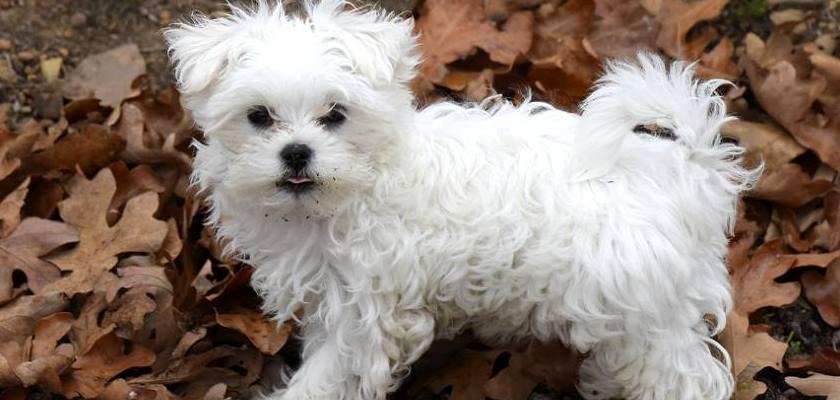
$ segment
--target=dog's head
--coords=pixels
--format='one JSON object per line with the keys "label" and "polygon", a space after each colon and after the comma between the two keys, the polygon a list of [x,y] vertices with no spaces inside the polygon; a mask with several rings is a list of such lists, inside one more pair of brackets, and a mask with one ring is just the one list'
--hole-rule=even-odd
{"label": "dog's head", "polygon": [[269,5],[260,0],[253,8],[233,7],[229,16],[215,19],[197,15],[190,21],[174,25],[164,33],[175,68],[175,75],[186,106],[205,135],[205,143],[197,145],[194,179],[201,189],[210,190],[215,198],[230,202],[237,208],[249,208],[267,215],[284,216],[296,215],[327,216],[356,192],[371,185],[385,160],[394,156],[390,145],[411,108],[412,97],[407,84],[413,78],[418,61],[411,20],[374,10],[353,10],[342,0],[324,0],[317,3],[305,1],[300,14],[289,15],[281,4]]}

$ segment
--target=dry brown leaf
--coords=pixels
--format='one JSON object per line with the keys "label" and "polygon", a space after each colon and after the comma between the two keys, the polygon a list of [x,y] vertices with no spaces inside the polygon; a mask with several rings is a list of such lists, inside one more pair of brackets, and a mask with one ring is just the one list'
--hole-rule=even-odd
{"label": "dry brown leaf", "polygon": [[446,365],[441,368],[425,379],[422,385],[439,394],[445,387],[451,387],[450,400],[471,400],[482,399],[486,396],[484,387],[491,374],[494,361],[502,352],[498,351],[487,351],[481,352],[469,350],[464,350]]}
{"label": "dry brown leaf", "polygon": [[[755,325],[751,326],[747,317],[733,312],[728,316],[726,329],[722,334],[720,339],[722,343],[729,351],[732,358],[732,369],[736,376],[747,370],[749,365],[755,365],[761,368],[769,365],[780,370],[784,355],[787,350],[787,344],[774,339],[768,333],[767,326]],[[743,378],[751,379],[751,375]]]}
{"label": "dry brown leaf", "polygon": [[[13,387],[21,385],[20,379],[14,371],[15,367],[23,363],[29,358],[25,351],[26,343],[22,343],[12,340],[13,341],[0,342],[0,387]],[[1,325],[3,320],[0,320]]]}
{"label": "dry brown leaf", "polygon": [[146,128],[146,118],[142,109],[134,103],[124,103],[122,107],[122,115],[119,122],[115,128],[115,132],[126,141],[126,147],[120,156],[124,161],[135,163],[167,163],[176,165],[187,170],[191,161],[187,155],[175,149],[175,141],[177,137],[177,132],[171,132],[163,137],[159,137]]}
{"label": "dry brown leaf", "polygon": [[60,376],[73,362],[74,358],[72,345],[64,343],[55,348],[50,354],[20,364],[15,368],[15,372],[24,386],[33,386],[37,384],[51,391],[59,392],[62,387]]}
{"label": "dry brown leaf", "polygon": [[107,311],[108,305],[105,294],[100,291],[89,296],[84,303],[78,317],[73,323],[71,328],[70,337],[77,354],[82,355],[88,353],[101,338],[113,332],[116,327],[113,322],[104,318],[103,315]]}
{"label": "dry brown leaf", "polygon": [[825,276],[816,271],[806,271],[801,277],[802,285],[804,289],[805,295],[809,302],[816,306],[820,314],[825,321],[836,328],[840,328],[840,257],[834,259],[825,269]]}
{"label": "dry brown leaf", "polygon": [[[264,362],[261,353],[251,348],[238,349],[237,355],[222,358],[212,362],[218,368],[205,368],[201,370],[190,380],[183,385],[181,391],[183,400],[205,400],[209,387],[222,383],[226,384],[228,398],[249,398],[254,396],[252,385],[260,378]],[[241,371],[245,371],[244,376]]]}
{"label": "dry brown leaf", "polygon": [[[116,331],[118,337],[135,342],[140,342],[134,339],[135,333],[143,329],[146,321],[146,315],[152,313],[156,307],[155,301],[148,297],[142,288],[130,288],[113,302],[108,305],[112,311],[107,315],[108,320],[114,323],[117,327]],[[151,317],[148,322],[153,323]]]}
{"label": "dry brown leaf", "polygon": [[634,57],[639,51],[655,49],[660,27],[659,22],[638,2],[622,0],[595,0],[595,19],[592,30],[588,37],[588,41],[598,57],[615,58],[625,58]]}
{"label": "dry brown leaf", "polygon": [[684,0],[662,1],[656,13],[661,25],[661,29],[657,38],[657,45],[667,54],[676,58],[693,60],[698,58],[706,43],[688,45],[686,35],[691,29],[700,22],[712,19],[720,15],[724,7],[730,0],[700,0],[696,1]]}
{"label": "dry brown leaf", "polygon": [[751,362],[739,373],[735,377],[736,384],[734,396],[734,400],[755,400],[759,395],[764,394],[767,390],[767,386],[761,381],[754,379],[757,373],[764,367],[759,365],[754,362]]}
{"label": "dry brown leaf", "polygon": [[21,340],[28,337],[33,331],[35,325],[42,317],[64,310],[68,304],[68,300],[65,295],[58,293],[52,293],[43,295],[23,296],[18,298],[0,308],[0,343],[4,342]]}
{"label": "dry brown leaf", "polygon": [[113,175],[109,169],[103,169],[92,181],[81,177],[75,177],[70,183],[68,189],[70,196],[59,204],[60,214],[64,221],[77,227],[80,232],[80,243],[76,248],[50,260],[63,271],[71,271],[70,275],[50,285],[49,290],[58,291],[70,294],[89,292],[105,282],[99,280],[109,278],[107,272],[117,263],[117,255],[127,252],[142,253],[156,253],[160,248],[168,230],[166,222],[155,219],[154,214],[158,206],[158,199],[155,193],[148,192],[130,199],[126,204],[120,220],[112,226],[108,226],[107,221],[108,208],[116,190],[116,183]]}
{"label": "dry brown leaf", "polygon": [[768,335],[766,327],[749,324],[748,314],[762,307],[786,305],[794,301],[800,294],[799,283],[779,283],[774,280],[791,268],[796,259],[782,255],[781,241],[768,242],[759,247],[747,262],[744,256],[758,235],[755,229],[739,221],[735,236],[742,235],[731,247],[729,261],[732,272],[732,280],[734,299],[734,307],[728,318],[726,329],[720,339],[732,355],[733,371],[737,377],[752,363],[762,367],[767,366],[781,367],[782,359],[787,347],[785,343],[779,342]]}
{"label": "dry brown leaf", "polygon": [[811,66],[807,56],[793,41],[793,36],[788,27],[773,30],[765,43],[756,36],[751,34],[747,40],[746,45],[753,49],[748,49],[747,54],[748,58],[765,69],[769,69],[780,62],[785,61],[793,65],[798,72],[798,76],[805,77],[811,70]]}
{"label": "dry brown leaf", "polygon": [[210,260],[207,260],[193,280],[192,285],[196,292],[196,296],[200,297],[204,297],[213,291],[218,287],[223,287],[234,275],[234,273],[230,266],[223,264],[214,265]]}
{"label": "dry brown leaf", "polygon": [[820,179],[814,179],[797,164],[791,163],[784,165],[774,173],[765,175],[750,194],[750,196],[768,200],[789,207],[799,207],[824,194],[834,186],[832,182]]}
{"label": "dry brown leaf", "polygon": [[61,312],[46,317],[38,321],[33,328],[33,335],[29,341],[29,355],[14,367],[14,373],[21,385],[28,386],[38,385],[52,392],[58,392],[62,389],[59,376],[73,361],[74,352],[72,346],[66,343],[61,345],[57,343],[69,330],[73,317],[71,313]]}
{"label": "dry brown leaf", "polygon": [[767,70],[760,67],[754,62],[747,62],[746,71],[757,99],[766,112],[787,129],[799,143],[815,152],[822,161],[836,170],[840,168],[840,154],[837,150],[840,146],[840,119],[835,115],[825,115],[830,119],[821,122],[819,116],[815,115],[811,110],[815,102],[826,89],[826,79],[820,75],[813,75],[808,78],[800,78],[793,64],[787,61],[780,61]]}
{"label": "dry brown leaf", "polygon": [[144,192],[149,192],[161,193],[167,190],[161,178],[157,174],[149,165],[140,165],[130,170],[122,160],[113,164],[109,167],[113,174],[116,182],[117,187],[110,204],[107,219],[109,225],[113,225],[121,215],[121,211],[127,201],[132,198]]}
{"label": "dry brown leaf", "polygon": [[596,5],[590,0],[569,0],[558,6],[553,5],[539,9],[534,29],[534,40],[531,50],[528,54],[528,58],[535,59],[547,58],[556,55],[557,51],[556,43],[568,38],[576,38],[580,41],[591,29]]}
{"label": "dry brown leaf", "polygon": [[13,297],[15,289],[13,277],[14,271],[21,271],[25,276],[28,289],[37,294],[41,293],[46,286],[60,278],[60,271],[53,265],[40,258],[62,246],[79,240],[78,231],[73,227],[59,222],[27,217],[10,236],[0,241],[0,304],[9,300]]}
{"label": "dry brown leaf", "polygon": [[166,236],[159,252],[160,258],[166,262],[174,262],[183,249],[183,241],[180,236],[177,223],[174,218],[170,218],[167,222],[168,230]]}
{"label": "dry brown leaf", "polygon": [[121,372],[131,368],[144,367],[152,365],[155,359],[155,354],[151,351],[138,345],[132,345],[130,351],[126,352],[125,343],[112,332],[98,340],[89,352],[76,358],[68,375],[62,378],[63,382],[63,394],[68,397],[81,396],[87,398],[92,398],[100,395],[105,389],[106,383]]}
{"label": "dry brown leaf", "polygon": [[130,385],[123,379],[116,379],[109,383],[105,390],[96,398],[99,400],[176,400],[179,398],[174,395],[163,385]]}
{"label": "dry brown leaf", "polygon": [[289,321],[281,324],[275,321],[266,318],[264,314],[256,310],[248,309],[235,309],[222,314],[217,314],[216,319],[219,325],[236,330],[245,335],[255,347],[265,354],[270,355],[276,354],[286,343],[294,325]]}
{"label": "dry brown leaf", "polygon": [[726,79],[732,81],[736,81],[740,75],[740,71],[734,61],[733,57],[735,50],[735,46],[730,38],[725,37],[709,52],[705,53],[701,56],[700,63],[697,70],[699,76],[704,79]]}
{"label": "dry brown leaf", "polygon": [[21,215],[21,210],[28,192],[30,180],[26,178],[17,189],[0,201],[0,238],[8,236],[20,223]]}
{"label": "dry brown leaf", "polygon": [[811,396],[826,396],[826,400],[840,400],[840,376],[833,376],[818,374],[814,374],[804,378],[794,377],[789,377],[785,378],[786,382],[803,394]]}
{"label": "dry brown leaf", "polygon": [[[202,353],[188,355],[184,358],[174,359],[167,365],[167,369],[160,373],[146,375],[128,380],[128,384],[145,386],[159,384],[168,384],[182,382],[180,393],[185,398],[202,399],[209,386],[222,382],[232,390],[239,391],[242,397],[246,397],[248,389],[259,377],[262,369],[263,359],[259,352],[250,348],[235,348],[227,346],[215,346]],[[245,371],[244,375],[236,371]],[[232,398],[238,397],[231,393]]]}
{"label": "dry brown leaf", "polygon": [[4,179],[8,176],[12,174],[21,164],[21,160],[17,158],[8,158],[4,151],[4,149],[0,149],[0,179]]}
{"label": "dry brown leaf", "polygon": [[205,225],[202,229],[198,242],[201,245],[208,250],[213,258],[226,264],[233,265],[237,262],[227,254],[224,253],[225,239],[219,238],[212,228]]}
{"label": "dry brown leaf", "polygon": [[117,325],[117,335],[154,351],[159,355],[153,368],[155,371],[163,369],[184,331],[178,325],[182,319],[180,313],[173,307],[173,288],[167,277],[165,268],[153,266],[139,267],[122,267],[117,270],[118,280],[105,290],[111,297],[123,288],[128,290],[110,305],[114,311],[106,317]]}
{"label": "dry brown leaf", "polygon": [[174,145],[179,146],[194,138],[199,132],[195,130],[193,121],[181,106],[179,92],[172,87],[159,93],[153,98],[146,96],[132,102],[142,109],[147,136],[151,137],[154,143],[162,143],[174,134]]}
{"label": "dry brown leaf", "polygon": [[574,394],[577,381],[577,372],[579,364],[579,354],[559,343],[548,344],[540,343],[531,343],[524,352],[514,352],[510,353],[509,365],[484,384],[485,395],[498,400],[512,400],[527,399],[530,394],[538,383],[543,383],[557,393]]}
{"label": "dry brown leaf", "polygon": [[525,11],[512,13],[501,29],[497,29],[494,23],[487,19],[480,0],[466,0],[455,2],[444,0],[427,0],[423,5],[417,23],[417,29],[420,33],[421,47],[425,61],[420,69],[421,76],[433,83],[442,82],[448,72],[445,64],[473,55],[477,47],[487,52],[491,60],[502,65],[512,65],[518,57],[527,53],[531,46],[533,31],[533,13]]}
{"label": "dry brown leaf", "polygon": [[38,321],[34,327],[31,354],[31,358],[34,359],[51,355],[55,350],[58,345],[59,340],[67,334],[71,329],[74,317],[72,313],[66,312],[60,312],[48,316]]}
{"label": "dry brown leaf", "polygon": [[764,170],[761,178],[756,186],[748,195],[767,200],[792,208],[800,207],[820,196],[834,186],[831,181],[815,178],[806,173],[800,166],[790,162],[807,150],[790,137],[786,132],[774,125],[747,121],[734,121],[723,126],[721,132],[723,136],[734,138],[746,149],[745,158],[745,164],[753,166],[764,162]]}
{"label": "dry brown leaf", "polygon": [[57,209],[57,205],[63,198],[65,193],[63,188],[57,181],[46,179],[36,179],[30,187],[22,211],[23,215],[31,217],[45,218],[46,219],[50,218]]}
{"label": "dry brown leaf", "polygon": [[91,174],[112,163],[117,155],[125,145],[123,139],[113,134],[106,128],[100,125],[92,124],[87,124],[78,132],[73,132],[60,139],[55,145],[43,151],[29,155],[23,159],[24,168],[19,172],[29,175],[41,176],[53,174],[59,171],[70,172],[75,171],[77,167],[87,174]]}
{"label": "dry brown leaf", "polygon": [[77,67],[67,75],[63,91],[65,97],[74,100],[93,98],[99,99],[102,105],[118,109],[123,100],[134,97],[140,94],[140,90],[132,86],[133,81],[146,72],[145,61],[136,44],[126,44],[101,53],[89,56],[82,60]]}
{"label": "dry brown leaf", "polygon": [[203,327],[199,327],[192,331],[185,332],[177,344],[171,355],[173,359],[178,359],[183,358],[193,345],[197,342],[206,337],[207,333],[207,329]]}
{"label": "dry brown leaf", "polygon": [[829,236],[828,241],[830,250],[840,250],[840,190],[833,190],[824,197],[824,209],[825,217],[829,230]]}
{"label": "dry brown leaf", "polygon": [[456,91],[463,92],[465,100],[478,102],[492,94],[493,88],[494,72],[490,69],[485,69],[479,72],[455,70],[450,72],[440,83],[443,86]]}
{"label": "dry brown leaf", "polygon": [[223,383],[217,383],[208,389],[204,396],[204,400],[225,400],[226,398],[227,385]]}
{"label": "dry brown leaf", "polygon": [[807,150],[794,140],[786,132],[775,125],[741,120],[737,120],[724,125],[721,130],[721,135],[737,139],[739,145],[745,148],[745,164],[753,166],[763,162],[765,176],[778,170]]}
{"label": "dry brown leaf", "polygon": [[774,210],[774,221],[780,229],[784,243],[793,250],[797,252],[808,252],[811,248],[811,243],[803,239],[798,224],[796,212],[792,209],[784,207],[776,207]]}
{"label": "dry brown leaf", "polygon": [[797,371],[804,371],[804,370],[831,375],[840,375],[840,352],[830,348],[821,348],[813,354],[807,355],[800,355],[792,357],[787,360],[788,367],[792,370]]}
{"label": "dry brown leaf", "polygon": [[786,255],[785,258],[791,258],[795,260],[793,266],[796,268],[806,266],[814,266],[824,268],[828,266],[833,261],[840,256],[840,250],[828,253],[804,253],[792,255]]}
{"label": "dry brown leaf", "polygon": [[[5,121],[0,122],[0,180],[4,180],[15,172],[22,166],[26,167],[26,161],[24,157],[28,156],[39,142],[46,142],[50,141],[46,137],[40,124],[33,120],[29,120],[18,127],[14,133],[10,132],[6,125]],[[12,180],[13,184],[12,187],[4,189],[2,193],[6,193],[18,186],[25,177],[18,172],[18,179]],[[0,115],[0,119],[5,119],[6,117]]]}
{"label": "dry brown leaf", "polygon": [[547,94],[554,104],[570,107],[576,105],[590,90],[592,84],[602,70],[601,62],[597,59],[584,48],[584,44],[579,38],[567,37],[557,41],[554,55],[541,59],[531,60],[535,64],[529,73],[528,78],[534,86]]}
{"label": "dry brown leaf", "polygon": [[732,278],[734,295],[735,299],[733,312],[745,315],[762,307],[786,305],[794,301],[800,292],[800,284],[793,282],[779,283],[774,280],[792,268],[796,260],[795,258],[786,256],[782,253],[782,245],[780,241],[776,240],[765,243],[756,250],[747,265],[730,265],[733,271]]}
{"label": "dry brown leaf", "polygon": [[538,12],[534,43],[528,57],[533,64],[527,78],[533,86],[546,94],[558,106],[572,108],[588,93],[592,83],[600,73],[602,68],[601,63],[584,41],[586,35],[591,29],[595,6],[592,1],[584,0],[567,1],[559,6],[545,7]]}

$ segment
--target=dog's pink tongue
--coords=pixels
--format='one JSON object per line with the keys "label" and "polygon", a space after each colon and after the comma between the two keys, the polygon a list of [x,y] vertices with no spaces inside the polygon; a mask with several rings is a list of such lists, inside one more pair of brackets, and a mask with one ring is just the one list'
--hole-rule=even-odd
{"label": "dog's pink tongue", "polygon": [[307,177],[290,177],[286,179],[288,180],[287,181],[293,184],[299,184],[309,182],[311,182],[311,179]]}

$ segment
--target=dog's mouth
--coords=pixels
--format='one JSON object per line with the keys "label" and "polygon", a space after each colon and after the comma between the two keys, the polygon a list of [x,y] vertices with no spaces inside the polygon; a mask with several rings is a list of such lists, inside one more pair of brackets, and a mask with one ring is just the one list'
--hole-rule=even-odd
{"label": "dog's mouth", "polygon": [[305,193],[313,189],[318,184],[311,178],[304,175],[297,175],[293,176],[287,176],[281,179],[277,182],[277,186],[281,189],[297,194]]}

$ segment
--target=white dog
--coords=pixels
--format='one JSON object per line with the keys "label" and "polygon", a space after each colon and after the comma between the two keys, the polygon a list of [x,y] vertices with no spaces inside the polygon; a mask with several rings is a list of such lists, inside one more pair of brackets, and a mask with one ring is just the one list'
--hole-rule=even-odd
{"label": "white dog", "polygon": [[[495,97],[469,107],[445,102],[417,111],[408,85],[419,61],[411,20],[372,10],[352,10],[341,0],[325,0],[317,4],[306,2],[300,15],[287,14],[281,5],[258,4],[252,9],[234,7],[230,16],[213,20],[200,16],[165,32],[185,103],[206,136],[206,144],[197,144],[194,180],[209,196],[212,223],[230,250],[255,267],[252,284],[264,300],[264,310],[283,322],[302,307],[303,364],[271,398],[287,400],[384,400],[434,339],[471,329],[478,337],[495,342],[527,338],[562,341],[589,355],[581,367],[580,390],[586,399],[727,399],[734,391],[727,353],[710,337],[721,331],[732,299],[726,266],[727,228],[735,213],[737,197],[758,174],[740,166],[741,147],[720,141],[718,130],[726,121],[724,101],[714,93],[722,81],[696,82],[691,67],[679,63],[668,68],[656,57],[641,54],[636,63],[612,63],[578,116],[535,101],[516,105]],[[663,135],[635,132],[643,124],[658,124]]]}

